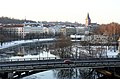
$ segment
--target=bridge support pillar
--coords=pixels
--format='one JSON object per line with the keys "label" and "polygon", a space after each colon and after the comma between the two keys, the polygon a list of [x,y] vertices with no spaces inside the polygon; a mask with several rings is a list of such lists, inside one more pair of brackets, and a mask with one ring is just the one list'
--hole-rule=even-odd
{"label": "bridge support pillar", "polygon": [[14,73],[10,72],[8,74],[8,79],[13,79],[13,77]]}
{"label": "bridge support pillar", "polygon": [[29,75],[29,71],[26,71],[25,74],[28,75]]}
{"label": "bridge support pillar", "polygon": [[5,73],[0,73],[0,77],[3,79],[8,79],[8,72],[3,72]]}

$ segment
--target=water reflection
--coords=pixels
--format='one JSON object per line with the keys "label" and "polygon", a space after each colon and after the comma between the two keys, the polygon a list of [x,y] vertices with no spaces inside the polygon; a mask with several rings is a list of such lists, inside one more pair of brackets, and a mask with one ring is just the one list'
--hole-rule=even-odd
{"label": "water reflection", "polygon": [[50,70],[38,73],[27,77],[21,78],[24,79],[97,79],[98,77],[98,76],[93,74],[95,74],[95,71],[91,69],[84,68],[80,69],[75,68],[71,68],[69,69],[58,69]]}
{"label": "water reflection", "polygon": [[63,69],[59,70],[56,74],[56,79],[94,79],[90,77],[93,77],[90,75],[89,74],[87,78],[86,75],[90,73],[90,71],[85,69],[81,70],[81,69],[72,68],[70,69]]}
{"label": "water reflection", "polygon": [[[67,47],[63,50],[60,48],[52,49],[50,48],[54,48],[55,43],[50,43],[34,42],[36,43],[32,43],[20,45],[13,47],[3,50],[2,49],[2,53],[0,55],[1,58],[8,57],[12,59],[29,58],[38,58],[40,59],[42,57],[46,57],[46,58],[50,57],[54,57],[58,56],[70,58],[71,57],[76,57],[78,54],[79,58],[80,56],[83,57],[84,57],[83,53],[85,52],[83,51],[82,50],[84,50],[83,47],[79,48],[79,50],[77,49],[78,51],[76,52],[72,51],[72,47],[67,48]],[[96,73],[93,69],[81,68],[77,69],[75,68],[71,68],[69,69],[56,69],[43,72],[38,73],[27,77],[22,78],[25,79],[97,79],[98,77],[97,71]],[[54,55],[51,55],[51,53],[54,54]],[[54,56],[55,54],[57,56]],[[80,49],[81,51],[79,51]],[[71,50],[72,52],[71,54]],[[76,56],[75,55],[76,53]]]}
{"label": "water reflection", "polygon": [[70,79],[74,78],[75,73],[73,69],[63,69],[59,70],[59,71],[55,73],[57,78],[58,79]]}
{"label": "water reflection", "polygon": [[[16,59],[19,58],[17,59],[28,58],[39,58],[39,59],[43,57],[56,57],[49,52],[53,50],[54,49],[50,49],[56,44],[54,43],[44,43],[38,42],[36,43],[31,43],[17,46],[10,48],[4,51],[7,56],[12,59]],[[69,68],[71,69],[56,69],[43,72],[38,73],[33,75],[31,75],[27,77],[21,78],[24,79],[96,79],[92,70],[91,69],[81,68],[83,69],[79,68],[81,69]],[[67,57],[69,57],[69,54],[64,55]],[[58,49],[57,51],[59,52]]]}
{"label": "water reflection", "polygon": [[32,55],[40,55],[44,52],[46,52],[48,57],[49,53],[49,48],[55,44],[53,43],[44,43],[38,42],[36,43],[32,43],[24,44],[12,47],[4,49],[5,50],[0,50],[1,53],[0,54],[1,57],[9,58],[13,56],[19,56]]}

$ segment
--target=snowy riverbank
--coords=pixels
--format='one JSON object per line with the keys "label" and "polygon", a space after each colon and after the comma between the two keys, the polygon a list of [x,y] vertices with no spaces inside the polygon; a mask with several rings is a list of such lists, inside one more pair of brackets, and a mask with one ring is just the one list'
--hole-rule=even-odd
{"label": "snowy riverbank", "polygon": [[27,40],[19,40],[21,41],[17,40],[19,41],[6,42],[1,45],[0,44],[0,49],[2,49],[14,46],[26,43],[39,42],[43,41],[41,42],[49,41],[54,41],[56,39],[52,38],[48,38],[44,39],[39,39]]}

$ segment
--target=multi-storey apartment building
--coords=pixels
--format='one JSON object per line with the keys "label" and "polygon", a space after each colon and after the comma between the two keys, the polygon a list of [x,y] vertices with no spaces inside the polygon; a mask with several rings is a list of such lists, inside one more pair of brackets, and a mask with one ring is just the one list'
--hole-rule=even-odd
{"label": "multi-storey apartment building", "polygon": [[22,38],[23,38],[23,33],[24,35],[23,30],[23,24],[6,24],[8,25],[3,25],[2,28],[2,32],[4,32],[4,34],[8,34],[10,36],[18,36]]}
{"label": "multi-storey apartment building", "polygon": [[56,25],[48,27],[49,33],[50,34],[54,35],[53,36],[61,33],[62,32],[63,34],[64,31],[62,29],[63,26],[61,25]]}
{"label": "multi-storey apartment building", "polygon": [[23,36],[24,38],[27,34],[31,33],[35,33],[40,34],[44,32],[43,29],[43,25],[40,23],[24,23],[23,30],[23,34],[24,32]]}

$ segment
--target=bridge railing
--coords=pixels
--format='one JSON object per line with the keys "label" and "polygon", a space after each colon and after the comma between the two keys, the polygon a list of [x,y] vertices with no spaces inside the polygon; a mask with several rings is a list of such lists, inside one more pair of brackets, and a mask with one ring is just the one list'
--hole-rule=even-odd
{"label": "bridge railing", "polygon": [[37,60],[48,60],[55,59],[53,60],[57,59],[61,59],[57,57],[42,57],[40,58],[19,58],[15,59],[5,58],[0,58],[0,62],[4,62],[17,61],[24,61]]}
{"label": "bridge railing", "polygon": [[120,57],[114,56],[112,55],[108,57],[90,57],[76,58],[66,58],[52,57],[47,57],[33,58],[15,58],[17,59],[13,58],[15,59],[9,58],[0,58],[0,62],[5,62],[18,61],[25,61],[38,60],[55,60],[60,59],[64,60],[68,59],[73,60],[71,59],[82,60],[91,60],[95,59],[95,60],[108,59],[120,59]]}

